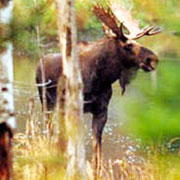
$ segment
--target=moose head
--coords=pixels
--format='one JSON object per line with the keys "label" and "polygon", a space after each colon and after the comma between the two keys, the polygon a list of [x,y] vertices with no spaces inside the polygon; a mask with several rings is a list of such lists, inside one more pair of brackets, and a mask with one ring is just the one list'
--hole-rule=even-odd
{"label": "moose head", "polygon": [[[138,69],[142,69],[146,72],[151,72],[149,71],[155,70],[158,63],[158,58],[156,54],[150,50],[137,43],[136,40],[144,36],[150,36],[155,35],[161,32],[163,30],[159,27],[155,26],[148,26],[142,29],[140,29],[138,21],[132,18],[132,16],[129,11],[123,8],[120,4],[115,3],[108,6],[106,10],[97,3],[94,7],[94,12],[99,19],[100,19],[103,24],[103,31],[107,37],[113,37],[118,42],[118,46],[120,50],[121,61],[125,70],[120,73],[119,81],[122,89],[122,94],[124,94],[126,86],[129,82],[131,78],[135,73]],[[128,34],[124,34],[124,29],[130,33]]]}

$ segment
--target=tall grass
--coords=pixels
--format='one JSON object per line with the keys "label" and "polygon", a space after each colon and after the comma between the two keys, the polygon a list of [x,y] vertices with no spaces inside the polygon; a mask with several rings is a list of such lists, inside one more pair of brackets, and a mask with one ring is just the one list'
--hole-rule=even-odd
{"label": "tall grass", "polygon": [[[66,157],[58,152],[57,139],[56,135],[51,136],[51,141],[49,141],[49,138],[43,128],[38,122],[40,120],[38,115],[36,114],[34,101],[32,98],[29,102],[29,117],[26,121],[26,130],[22,133],[16,133],[14,137],[13,155],[14,157],[13,163],[14,179],[17,180],[67,180],[66,171]],[[125,157],[111,161],[110,157],[102,160],[102,168],[101,173],[98,179],[101,180],[178,180],[180,177],[180,160],[178,156],[168,155],[161,155],[156,149],[150,153],[152,154],[146,154],[145,162],[140,164],[133,163],[129,163]],[[91,162],[87,160],[84,169],[87,175],[87,180],[93,180],[93,171]],[[80,178],[72,178],[75,179],[82,179]]]}

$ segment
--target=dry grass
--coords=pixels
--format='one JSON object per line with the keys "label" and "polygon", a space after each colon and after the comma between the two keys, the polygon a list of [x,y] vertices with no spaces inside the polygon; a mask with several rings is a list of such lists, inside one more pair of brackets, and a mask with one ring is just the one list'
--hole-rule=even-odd
{"label": "dry grass", "polygon": [[[14,174],[14,180],[67,180],[66,171],[66,157],[59,153],[58,154],[58,150],[55,136],[51,137],[51,141],[46,132],[42,134],[43,130],[38,123],[38,120],[34,109],[34,101],[30,100],[29,117],[26,124],[26,131],[23,133],[19,133],[15,134],[14,139],[14,144],[13,148],[14,158],[13,168]],[[157,155],[150,155],[147,159],[146,163],[140,165],[128,163],[127,159],[118,159],[114,161],[110,160],[103,160],[102,165],[102,169],[100,177],[97,179],[102,180],[180,180],[180,163],[178,157],[161,157]],[[88,160],[84,169],[87,175],[87,180],[93,180],[93,171],[91,163]],[[72,179],[83,179],[79,177],[77,177]]]}

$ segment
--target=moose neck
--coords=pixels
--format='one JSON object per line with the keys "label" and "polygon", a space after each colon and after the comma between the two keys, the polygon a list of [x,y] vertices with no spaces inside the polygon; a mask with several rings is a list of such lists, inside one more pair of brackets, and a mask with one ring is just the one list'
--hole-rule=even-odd
{"label": "moose neck", "polygon": [[111,84],[118,79],[120,72],[122,68],[121,57],[120,53],[120,49],[118,47],[117,41],[113,38],[104,37],[104,38],[98,41],[90,43],[86,46],[86,50],[83,49],[81,52],[84,52],[80,54],[81,63],[84,65],[86,64],[86,67],[83,67],[82,68],[83,71],[83,68],[87,71],[87,67],[90,67],[91,67],[90,72],[93,69],[98,79],[101,79],[101,82]]}

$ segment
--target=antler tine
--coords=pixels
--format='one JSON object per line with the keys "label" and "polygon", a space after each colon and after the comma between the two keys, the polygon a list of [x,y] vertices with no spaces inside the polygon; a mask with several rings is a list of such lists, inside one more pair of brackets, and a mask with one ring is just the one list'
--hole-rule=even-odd
{"label": "antler tine", "polygon": [[[128,39],[124,33],[123,30],[124,25],[123,21],[120,25],[119,30],[119,34],[118,32],[119,36],[120,38],[121,36],[122,41],[127,41]],[[128,29],[127,28],[127,30],[128,30]]]}
{"label": "antler tine", "polygon": [[107,37],[115,37],[116,36],[112,31],[111,29],[107,27],[103,22],[102,24],[102,29],[104,33]]}
{"label": "antler tine", "polygon": [[153,26],[147,26],[141,30],[139,29],[140,32],[133,37],[130,38],[133,39],[135,39],[133,40],[138,39],[146,35],[149,35],[149,32],[155,27]]}
{"label": "antler tine", "polygon": [[158,26],[155,26],[154,29],[149,32],[149,35],[154,35],[162,32],[163,30],[164,29]]}
{"label": "antler tine", "polygon": [[93,10],[97,17],[109,28],[116,34],[118,31],[118,26],[116,22],[115,18],[111,10],[111,9],[108,8],[106,12],[105,9],[101,6],[98,4],[95,5]]}
{"label": "antler tine", "polygon": [[162,28],[155,26],[148,26],[144,28],[143,28],[140,33],[138,33],[135,37],[131,37],[131,39],[135,39],[133,40],[138,39],[144,36],[148,36],[157,34],[161,32],[162,32]]}

